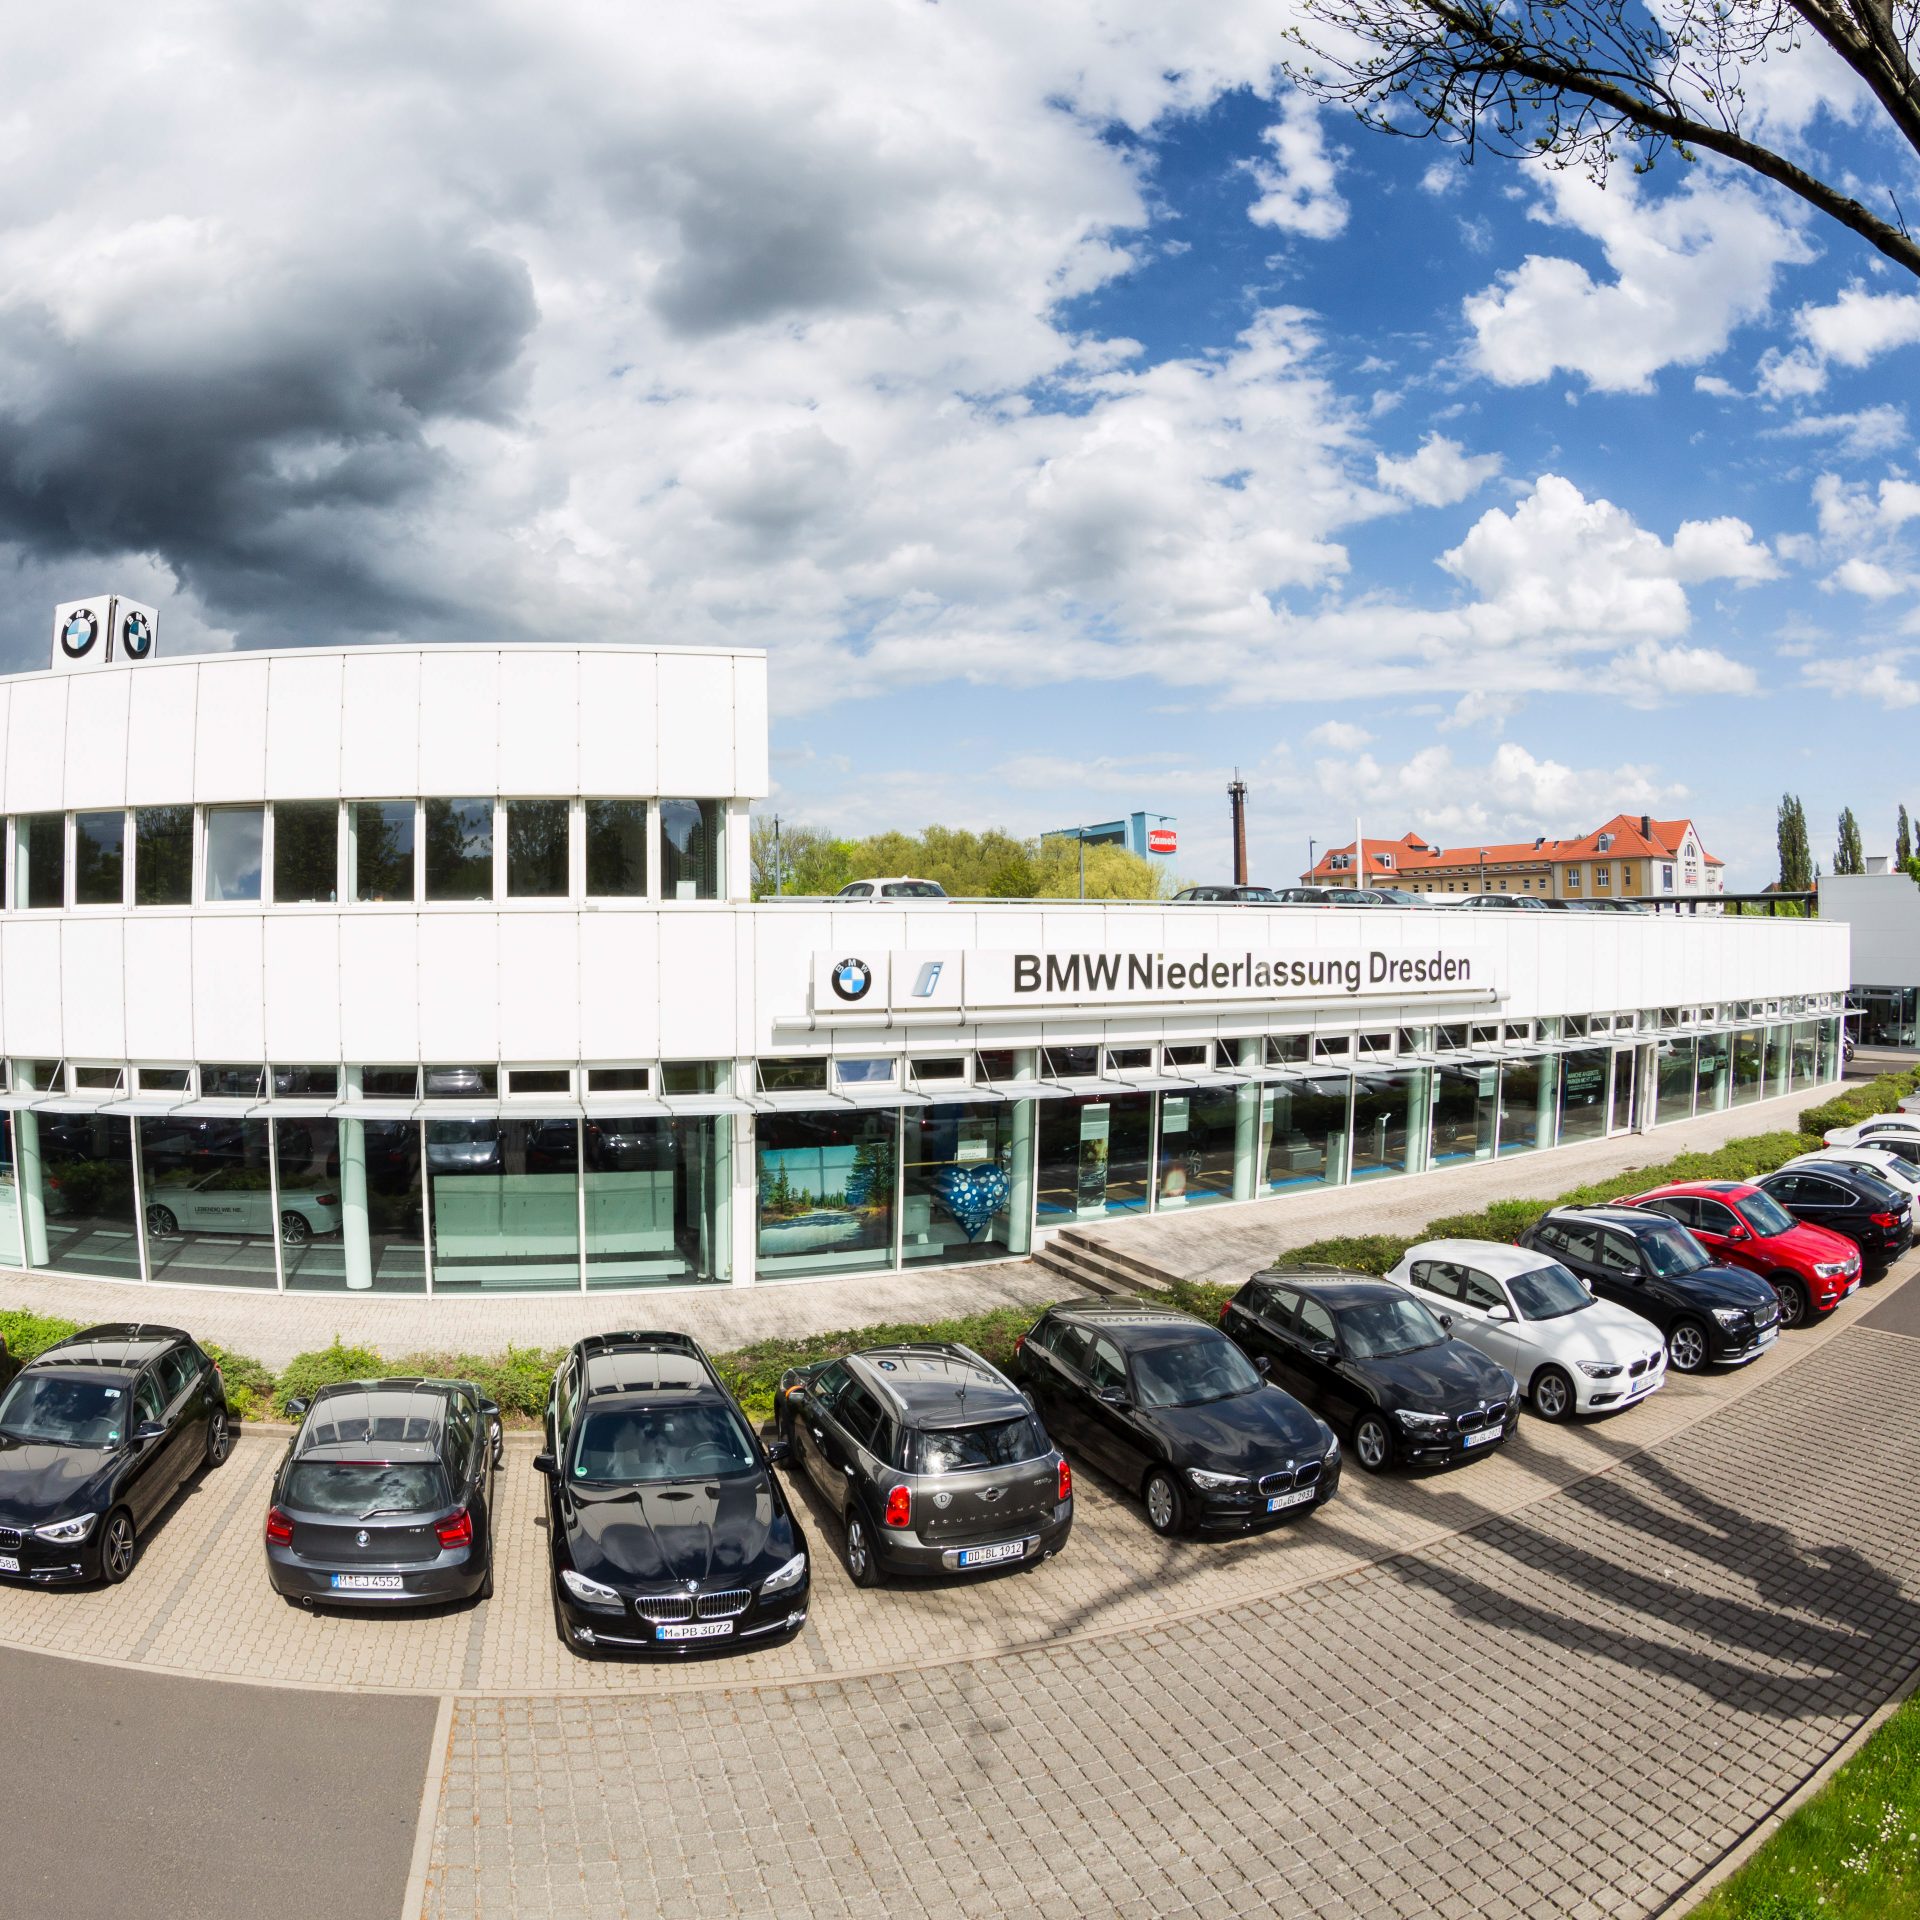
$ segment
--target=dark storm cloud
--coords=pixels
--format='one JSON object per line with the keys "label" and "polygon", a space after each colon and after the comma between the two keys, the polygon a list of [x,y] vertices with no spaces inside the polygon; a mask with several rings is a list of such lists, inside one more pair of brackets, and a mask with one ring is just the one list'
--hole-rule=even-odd
{"label": "dark storm cloud", "polygon": [[146,553],[171,569],[217,620],[287,638],[379,631],[440,610],[433,596],[403,583],[405,520],[456,478],[431,439],[435,423],[506,421],[522,395],[521,354],[538,317],[528,274],[519,261],[466,245],[416,238],[339,256],[250,259],[240,279],[155,275],[86,320],[64,324],[49,306],[18,302],[0,321],[0,540],[28,561]]}

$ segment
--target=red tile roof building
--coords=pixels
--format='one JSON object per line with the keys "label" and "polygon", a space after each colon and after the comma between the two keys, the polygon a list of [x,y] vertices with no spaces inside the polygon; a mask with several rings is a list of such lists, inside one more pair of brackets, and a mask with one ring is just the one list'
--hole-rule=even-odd
{"label": "red tile roof building", "polygon": [[1353,843],[1329,850],[1302,879],[1303,884],[1397,887],[1415,893],[1464,895],[1484,890],[1562,898],[1692,896],[1722,892],[1724,863],[1707,852],[1691,819],[1664,820],[1621,814],[1582,837],[1441,848],[1410,832],[1397,840],[1365,840],[1364,871],[1356,871]]}

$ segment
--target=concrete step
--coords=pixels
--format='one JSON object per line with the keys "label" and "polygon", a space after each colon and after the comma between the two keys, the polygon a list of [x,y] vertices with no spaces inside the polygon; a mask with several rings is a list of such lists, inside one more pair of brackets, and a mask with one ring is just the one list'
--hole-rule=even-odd
{"label": "concrete step", "polygon": [[1166,1278],[1139,1261],[1114,1259],[1096,1244],[1061,1232],[1044,1241],[1034,1254],[1035,1263],[1087,1290],[1110,1296],[1126,1296],[1166,1290]]}
{"label": "concrete step", "polygon": [[1142,1256],[1084,1229],[1062,1229],[1055,1237],[1056,1243],[1063,1242],[1109,1269],[1128,1276],[1142,1287],[1164,1292],[1173,1276],[1169,1272]]}

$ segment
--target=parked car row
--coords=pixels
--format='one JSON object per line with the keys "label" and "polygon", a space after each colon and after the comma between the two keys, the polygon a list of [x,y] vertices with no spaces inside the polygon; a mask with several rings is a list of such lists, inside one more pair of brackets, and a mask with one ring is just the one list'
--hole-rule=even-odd
{"label": "parked car row", "polygon": [[[1218,1327],[1154,1302],[1099,1299],[1050,1306],[1016,1342],[1011,1377],[965,1345],[882,1344],[788,1371],[779,1382],[770,1434],[757,1434],[702,1348],[681,1333],[619,1332],[578,1341],[553,1377],[535,1469],[543,1477],[552,1601],[561,1637],[582,1656],[606,1648],[656,1654],[779,1643],[805,1626],[812,1572],[806,1535],[781,1473],[808,1482],[838,1529],[855,1584],[1036,1566],[1069,1544],[1077,1463],[1137,1497],[1153,1532],[1243,1531],[1311,1514],[1337,1497],[1347,1445],[1364,1471],[1461,1463],[1496,1451],[1517,1429],[1523,1403],[1548,1422],[1616,1412],[1650,1397],[1673,1371],[1750,1364],[1790,1328],[1831,1310],[1911,1240],[1914,1161],[1847,1141],[1753,1180],[1675,1183],[1605,1206],[1552,1208],[1510,1244],[1442,1238],[1413,1246],[1385,1278],[1320,1267],[1255,1272],[1223,1306]],[[337,1383],[289,1406],[300,1421],[272,1481],[264,1530],[267,1579],[290,1604],[423,1605],[490,1596],[502,1434],[498,1409],[471,1382],[423,1377]],[[0,1577],[45,1586],[126,1579],[145,1535],[194,1472],[227,1459],[234,1435],[220,1370],[179,1328],[109,1324],[72,1336],[25,1364],[0,1396]],[[1920,1140],[1920,1119],[1896,1115],[1851,1130],[1873,1141]]]}
{"label": "parked car row", "polygon": [[1198,885],[1180,889],[1172,898],[1177,903],[1343,906],[1398,906],[1437,909],[1450,908],[1539,911],[1646,913],[1651,910],[1636,901],[1618,898],[1569,899],[1488,891],[1454,895],[1423,893],[1395,887],[1302,885],[1279,889],[1248,885]]}

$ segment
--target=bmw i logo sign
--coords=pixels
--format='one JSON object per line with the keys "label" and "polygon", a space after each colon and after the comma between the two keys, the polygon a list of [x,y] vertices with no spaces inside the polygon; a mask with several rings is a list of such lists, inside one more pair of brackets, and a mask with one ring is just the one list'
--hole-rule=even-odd
{"label": "bmw i logo sign", "polygon": [[71,612],[61,631],[60,642],[63,651],[69,658],[80,659],[87,655],[98,639],[99,621],[91,609],[80,607]]}
{"label": "bmw i logo sign", "polygon": [[135,611],[128,614],[122,623],[120,638],[122,650],[126,656],[136,660],[145,658],[153,645],[153,628],[151,620],[144,612]]}
{"label": "bmw i logo sign", "polygon": [[872,973],[865,962],[855,958],[847,958],[838,962],[830,975],[833,992],[844,1002],[858,1002],[868,994],[872,984]]}

